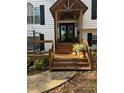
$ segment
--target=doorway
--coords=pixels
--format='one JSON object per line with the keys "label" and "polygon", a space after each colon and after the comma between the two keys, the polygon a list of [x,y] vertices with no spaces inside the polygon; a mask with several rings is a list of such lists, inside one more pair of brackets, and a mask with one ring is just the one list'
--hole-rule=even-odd
{"label": "doorway", "polygon": [[60,25],[60,40],[58,41],[63,42],[73,42],[75,35],[74,37],[75,33],[74,28],[74,23],[63,23],[61,24]]}

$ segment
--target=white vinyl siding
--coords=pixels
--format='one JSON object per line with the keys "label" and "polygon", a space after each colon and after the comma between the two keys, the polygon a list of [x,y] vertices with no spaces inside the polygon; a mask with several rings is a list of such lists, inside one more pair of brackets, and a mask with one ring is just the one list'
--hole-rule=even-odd
{"label": "white vinyl siding", "polygon": [[81,0],[88,8],[84,15],[83,16],[83,29],[96,29],[97,27],[97,20],[92,20],[91,14],[92,16],[91,12],[92,14],[92,0]]}
{"label": "white vinyl siding", "polygon": [[[35,24],[28,24],[27,26],[27,30],[30,31],[35,30],[33,31],[40,32],[42,34],[44,34],[44,39],[47,40],[53,40],[54,42],[54,21],[53,16],[52,16],[50,11],[49,8],[53,5],[55,1],[53,0],[28,0],[28,2],[31,2],[34,8],[35,7],[40,7],[40,5],[44,5],[45,7],[44,6],[45,10],[45,25]],[[45,51],[48,51],[51,46],[51,44],[49,44],[45,43]]]}

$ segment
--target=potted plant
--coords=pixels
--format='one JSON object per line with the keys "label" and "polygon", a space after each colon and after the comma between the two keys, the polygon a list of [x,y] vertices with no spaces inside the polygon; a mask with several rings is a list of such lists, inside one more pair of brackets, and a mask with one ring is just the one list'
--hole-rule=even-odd
{"label": "potted plant", "polygon": [[73,45],[73,51],[74,53],[75,51],[78,56],[81,50],[81,48],[79,44],[77,43]]}
{"label": "potted plant", "polygon": [[79,43],[73,45],[73,52],[74,52],[78,55],[80,56],[81,55],[85,56],[86,49],[86,45],[84,44],[77,44]]}
{"label": "potted plant", "polygon": [[76,55],[76,51],[72,51],[74,52],[71,54]]}
{"label": "potted plant", "polygon": [[83,43],[81,44],[80,45],[81,51],[80,52],[80,56],[81,58],[85,57],[85,54],[87,49],[85,44]]}

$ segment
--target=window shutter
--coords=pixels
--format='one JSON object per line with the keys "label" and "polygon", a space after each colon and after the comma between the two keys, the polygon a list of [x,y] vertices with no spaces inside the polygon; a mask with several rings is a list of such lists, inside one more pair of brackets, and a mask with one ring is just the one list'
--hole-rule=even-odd
{"label": "window shutter", "polygon": [[[45,48],[45,47],[44,43],[41,43],[40,46],[40,51],[44,50]],[[40,40],[44,40],[44,34],[40,34]]]}
{"label": "window shutter", "polygon": [[88,33],[88,42],[89,46],[92,46],[92,33]]}
{"label": "window shutter", "polygon": [[92,0],[92,19],[97,19],[97,0]]}
{"label": "window shutter", "polygon": [[41,25],[45,25],[45,16],[44,5],[40,5],[40,23]]}

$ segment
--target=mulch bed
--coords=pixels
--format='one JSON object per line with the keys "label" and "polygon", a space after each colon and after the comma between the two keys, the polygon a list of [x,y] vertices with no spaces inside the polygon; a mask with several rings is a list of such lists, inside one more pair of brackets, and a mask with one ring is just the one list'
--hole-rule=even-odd
{"label": "mulch bed", "polygon": [[47,92],[44,93],[96,93],[97,89],[96,88],[97,85],[96,82],[97,84],[96,79],[96,71],[81,71],[79,72],[78,72],[76,76],[74,78],[60,86],[55,88],[55,89],[50,90]]}

